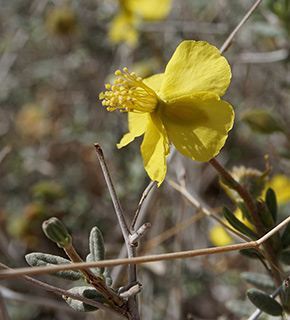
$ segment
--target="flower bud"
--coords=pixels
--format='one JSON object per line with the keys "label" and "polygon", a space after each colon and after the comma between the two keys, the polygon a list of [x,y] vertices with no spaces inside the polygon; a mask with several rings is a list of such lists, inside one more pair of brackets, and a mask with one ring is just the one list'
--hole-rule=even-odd
{"label": "flower bud", "polygon": [[[243,166],[236,167],[236,166],[231,169],[231,174],[234,179],[245,188],[246,188],[254,200],[262,195],[262,193],[266,186],[268,172],[262,172],[258,170],[251,168],[247,168]],[[222,187],[230,194],[230,196],[237,202],[241,200],[241,199],[237,192],[231,189],[231,185],[225,185],[223,180],[221,182]]]}
{"label": "flower bud", "polygon": [[275,132],[283,132],[285,131],[281,124],[268,112],[264,110],[256,109],[255,110],[251,110],[243,115],[242,120],[246,122],[251,129],[256,132],[263,134],[271,134]]}
{"label": "flower bud", "polygon": [[72,239],[66,228],[63,224],[58,218],[54,217],[50,218],[50,219],[43,222],[42,227],[45,234],[49,239],[55,242],[56,242],[59,247],[66,248],[70,246],[72,242]]}

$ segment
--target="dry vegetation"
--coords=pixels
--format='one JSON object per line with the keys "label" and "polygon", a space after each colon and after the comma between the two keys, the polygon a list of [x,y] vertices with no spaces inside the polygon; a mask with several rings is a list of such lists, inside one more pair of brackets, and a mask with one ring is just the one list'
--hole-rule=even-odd
{"label": "dry vegetation", "polygon": [[[146,21],[139,25],[140,36],[137,48],[130,48],[125,43],[113,44],[108,39],[109,24],[118,11],[117,2],[91,0],[51,1],[4,1],[0,3],[0,180],[0,261],[10,267],[26,267],[25,254],[38,251],[64,256],[63,252],[45,237],[41,229],[42,222],[53,216],[61,218],[73,237],[74,244],[83,259],[88,253],[88,236],[92,226],[98,226],[103,233],[108,258],[124,257],[123,241],[93,144],[97,141],[103,149],[128,223],[132,220],[142,193],[149,183],[139,150],[140,140],[121,150],[117,150],[116,144],[127,130],[126,118],[118,113],[107,113],[97,97],[115,70],[126,66],[143,77],[163,71],[165,66],[178,44],[185,39],[204,40],[219,48],[255,1],[199,0],[174,0],[170,14],[163,21],[153,22]],[[257,108],[266,110],[288,128],[290,124],[290,100],[289,27],[290,13],[273,9],[273,2],[284,4],[288,1],[264,1],[244,26],[225,55],[232,68],[233,80],[223,99],[230,102],[236,112],[235,125],[217,160],[230,170],[236,164],[265,171],[264,155],[268,154],[273,173],[283,173],[290,178],[289,141],[282,133],[263,134],[253,131],[242,119],[245,112]],[[234,299],[245,300],[246,284],[239,276],[242,271],[265,272],[259,260],[250,260],[236,252],[188,259],[154,263],[138,267],[138,280],[144,285],[140,296],[141,316],[143,320],[214,319],[242,319],[230,312],[225,306],[228,301]],[[167,182],[172,180],[178,183],[184,178],[188,190],[202,205],[220,214],[220,205],[231,203],[219,184],[217,174],[209,164],[194,162],[175,153],[170,164],[166,180],[160,187],[151,192],[143,207],[139,225],[149,221],[153,226],[140,242],[136,255],[152,254],[211,247],[208,233],[215,222],[206,216],[194,222],[192,216],[197,215],[197,210]],[[118,319],[113,315],[103,312],[80,314],[70,309],[61,298],[18,279],[7,279],[0,282],[0,292],[11,320],[56,319]],[[114,268],[111,273],[116,287],[127,284],[127,268]],[[45,275],[36,278],[66,289],[71,288],[71,283]],[[48,16],[60,5],[67,10],[64,21],[58,24]],[[188,219],[188,227],[173,232],[162,240],[159,236]],[[288,216],[287,204],[280,209],[279,221]]]}

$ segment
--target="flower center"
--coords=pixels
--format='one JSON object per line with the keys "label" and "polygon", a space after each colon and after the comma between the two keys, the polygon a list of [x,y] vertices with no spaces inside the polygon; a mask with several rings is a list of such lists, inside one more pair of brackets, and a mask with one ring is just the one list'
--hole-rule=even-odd
{"label": "flower center", "polygon": [[113,111],[118,109],[123,112],[149,113],[154,111],[158,103],[158,98],[156,93],[141,80],[143,78],[137,77],[135,73],[129,73],[127,68],[124,68],[122,73],[119,69],[114,74],[121,77],[117,80],[115,80],[113,85],[107,84],[105,86],[108,91],[100,94],[100,99],[105,99],[102,101],[102,105],[107,106],[107,111]]}

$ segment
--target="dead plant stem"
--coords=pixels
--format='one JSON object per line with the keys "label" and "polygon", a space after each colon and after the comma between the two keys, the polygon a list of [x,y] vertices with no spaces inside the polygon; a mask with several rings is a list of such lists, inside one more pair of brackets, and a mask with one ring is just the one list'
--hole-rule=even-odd
{"label": "dead plant stem", "polygon": [[226,40],[220,49],[220,53],[222,54],[226,51],[227,51],[233,42],[235,37],[240,30],[246,22],[251,16],[258,7],[262,1],[263,0],[257,0],[255,3],[246,14],[241,21],[237,26],[232,32]]}
{"label": "dead plant stem", "polygon": [[209,248],[185,251],[161,254],[144,256],[122,259],[112,259],[93,262],[86,262],[63,265],[40,267],[21,268],[2,271],[0,273],[0,279],[5,278],[9,278],[17,276],[39,274],[52,273],[64,270],[72,270],[97,267],[111,267],[120,265],[139,264],[147,263],[157,261],[170,260],[188,258],[205,255],[229,252],[251,248],[258,248],[267,240],[290,222],[290,215],[278,225],[267,233],[264,236],[257,240],[244,243],[236,244],[220,247],[213,247]]}
{"label": "dead plant stem", "polygon": [[[73,299],[78,300],[101,309],[112,312],[120,316],[126,317],[125,316],[121,314],[116,310],[108,306],[94,300],[86,298],[59,288],[42,282],[33,278],[30,277],[25,274],[20,274],[16,276],[23,280],[41,288],[47,291],[52,292],[63,297],[69,297]],[[1,263],[0,264],[0,269],[2,269],[8,271],[8,272],[13,270]]]}
{"label": "dead plant stem", "polygon": [[[125,220],[124,214],[115,189],[103,152],[99,144],[97,143],[94,144],[101,167],[108,189],[110,193],[115,210],[116,215],[121,229],[126,246],[128,255],[128,258],[134,258],[136,255],[136,248],[130,245],[130,241],[129,237],[131,234]],[[133,296],[128,299],[128,304],[131,314],[133,320],[140,320],[139,311],[137,297]],[[130,263],[129,268],[129,282],[131,283],[137,281],[136,265]]]}

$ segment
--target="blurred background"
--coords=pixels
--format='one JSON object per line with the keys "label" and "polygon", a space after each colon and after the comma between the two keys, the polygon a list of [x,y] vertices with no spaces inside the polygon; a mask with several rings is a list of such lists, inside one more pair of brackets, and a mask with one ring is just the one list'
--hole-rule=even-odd
{"label": "blurred background", "polygon": [[[0,236],[0,261],[11,267],[27,267],[24,255],[30,252],[39,251],[64,256],[63,252],[46,238],[41,229],[42,222],[53,216],[60,218],[72,234],[75,246],[84,259],[88,252],[88,236],[92,226],[97,226],[103,231],[108,258],[117,258],[122,250],[123,240],[93,145],[97,141],[102,147],[128,222],[132,220],[142,193],[150,181],[144,169],[139,148],[142,138],[120,150],[115,147],[127,129],[126,117],[118,112],[108,113],[98,97],[116,69],[127,67],[143,78],[163,71],[169,59],[180,42],[187,39],[206,41],[219,48],[255,1],[203,0],[118,0],[85,0],[57,1],[0,0]],[[236,111],[235,125],[217,159],[229,169],[238,164],[265,171],[264,155],[268,154],[273,173],[290,177],[290,133],[290,63],[289,54],[290,14],[289,1],[279,0],[275,1],[265,0],[242,29],[225,55],[232,67],[233,79],[223,100],[229,101]],[[247,260],[237,253],[144,265],[138,269],[138,279],[144,285],[140,298],[142,319],[239,319],[245,314],[235,315],[225,306],[230,299],[245,299],[246,284],[239,279],[240,271],[259,270],[261,264]],[[217,175],[207,163],[197,163],[176,154],[171,161],[166,181],[151,194],[139,223],[151,222],[152,227],[138,246],[138,255],[204,248],[212,245],[208,235],[213,223],[208,217],[188,224],[187,228],[161,241],[157,236],[195,215],[197,210],[166,182],[170,179],[178,183],[184,172],[188,190],[207,208],[217,208],[230,201],[219,185]],[[16,279],[1,280],[0,288],[11,320],[54,319],[118,319],[103,312],[80,314],[70,309],[61,298]],[[117,287],[126,284],[127,270],[111,270]],[[47,276],[38,276],[41,280],[68,289],[74,284]],[[286,215],[289,207],[286,202],[281,209],[280,220]],[[251,118],[251,111],[261,109],[267,112]]]}

